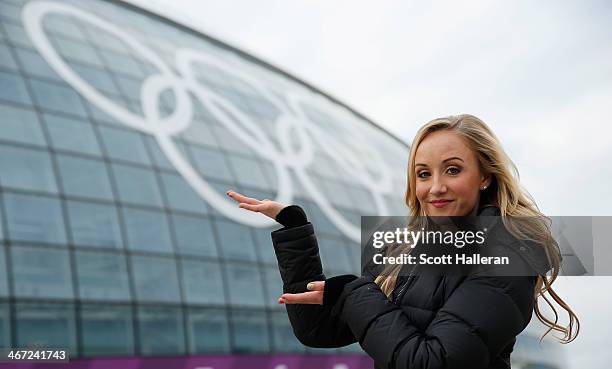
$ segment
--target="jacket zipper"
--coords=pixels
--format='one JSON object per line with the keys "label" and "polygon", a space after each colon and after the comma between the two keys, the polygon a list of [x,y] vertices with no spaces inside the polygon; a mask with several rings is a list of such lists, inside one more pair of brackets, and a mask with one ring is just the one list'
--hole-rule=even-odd
{"label": "jacket zipper", "polygon": [[415,266],[409,275],[406,281],[402,286],[396,295],[395,299],[393,301],[396,305],[400,300],[401,298],[403,293],[407,288],[413,278],[413,274],[415,269],[416,269],[416,266]]}

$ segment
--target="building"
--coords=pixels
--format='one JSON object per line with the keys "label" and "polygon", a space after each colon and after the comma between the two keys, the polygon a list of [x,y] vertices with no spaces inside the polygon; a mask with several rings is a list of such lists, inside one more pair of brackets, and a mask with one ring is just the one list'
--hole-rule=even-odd
{"label": "building", "polygon": [[339,101],[279,69],[223,43],[147,11],[118,1],[70,0],[32,1],[0,0],[0,347],[68,347],[76,366],[85,363],[118,367],[163,363],[164,367],[255,368],[293,368],[299,366],[344,369],[371,367],[371,362],[357,344],[339,349],[318,350],[304,347],[294,337],[284,309],[275,302],[282,290],[269,232],[280,227],[262,216],[245,212],[223,195],[231,188],[252,196],[303,205],[316,228],[326,275],[359,273],[359,221],[361,215],[405,214],[403,197],[408,146]]}
{"label": "building", "polygon": [[[2,1],[0,5],[0,163],[1,209],[0,347],[56,346],[69,348],[73,358],[147,357],[218,357],[214,369],[230,365],[231,354],[250,354],[251,368],[267,367],[276,359],[280,365],[293,365],[305,355],[331,366],[335,361],[350,369],[369,362],[358,345],[335,350],[315,350],[302,346],[293,335],[284,307],[275,301],[283,293],[269,232],[280,227],[261,215],[247,213],[226,197],[225,190],[234,189],[259,198],[268,198],[304,206],[316,228],[327,274],[359,273],[359,215],[402,213],[407,146],[343,104],[284,72],[227,45],[148,12],[117,1]],[[261,366],[252,366],[253,360],[262,360]]]}

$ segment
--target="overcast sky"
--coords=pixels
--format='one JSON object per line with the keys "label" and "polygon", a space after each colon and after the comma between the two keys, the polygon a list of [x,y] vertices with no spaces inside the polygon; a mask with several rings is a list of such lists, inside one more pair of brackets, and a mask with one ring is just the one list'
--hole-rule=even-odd
{"label": "overcast sky", "polygon": [[[449,114],[469,113],[479,116],[493,128],[521,172],[521,181],[547,215],[611,215],[612,200],[608,192],[612,178],[611,120],[612,92],[612,3],[608,1],[448,1],[442,2],[326,0],[256,1],[156,0],[147,2],[148,6],[246,51],[310,83],[344,102],[407,142],[411,141],[417,129],[431,119]],[[583,336],[567,347],[573,367],[608,367],[612,359],[609,343],[612,324],[607,311],[612,304],[609,287],[612,278],[573,277],[557,283],[560,294],[575,308],[583,322]]]}

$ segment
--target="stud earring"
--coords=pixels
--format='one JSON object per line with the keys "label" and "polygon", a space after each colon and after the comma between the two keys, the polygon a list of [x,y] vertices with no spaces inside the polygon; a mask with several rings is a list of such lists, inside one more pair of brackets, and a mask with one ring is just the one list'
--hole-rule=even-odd
{"label": "stud earring", "polygon": [[485,190],[487,187],[488,186],[485,186],[481,187],[481,190]]}

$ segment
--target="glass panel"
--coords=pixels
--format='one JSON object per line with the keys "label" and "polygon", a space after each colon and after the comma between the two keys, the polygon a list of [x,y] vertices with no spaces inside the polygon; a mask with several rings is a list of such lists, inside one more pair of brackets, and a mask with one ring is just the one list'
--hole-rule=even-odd
{"label": "glass panel", "polygon": [[9,307],[9,303],[0,303],[0,347],[5,348],[14,347],[11,343],[11,324]]}
{"label": "glass panel", "polygon": [[230,171],[228,164],[224,156],[221,152],[193,146],[190,146],[189,149],[195,161],[197,168],[203,177],[208,178],[213,178],[231,182],[233,182],[234,178]]}
{"label": "glass panel", "polygon": [[132,321],[132,311],[130,306],[106,306],[83,304],[80,312],[81,324],[81,330],[83,346],[83,354],[86,356],[130,355],[134,353],[134,335]]}
{"label": "glass panel", "polygon": [[94,246],[114,248],[122,248],[123,246],[120,227],[118,221],[118,213],[115,207],[116,206],[73,201],[68,201],[68,211],[70,222],[70,228],[73,243],[77,245]]}
{"label": "glass panel", "polygon": [[58,52],[66,61],[77,61],[101,67],[104,67],[94,47],[83,42],[71,39],[61,36],[56,35],[51,37],[52,41]]}
{"label": "glass panel", "polygon": [[187,326],[190,346],[189,351],[190,354],[218,353],[230,353],[229,328],[225,310],[219,309],[199,309],[191,308],[187,314]]}
{"label": "glass panel", "polygon": [[[253,232],[255,236],[255,240],[258,248],[258,253],[262,262],[269,263],[276,265],[277,261],[273,246],[271,237],[271,233],[276,228],[253,228]],[[282,227],[277,224],[276,229],[280,229]]]}
{"label": "glass panel", "polygon": [[183,325],[183,316],[181,308],[140,306],[138,314],[139,330],[141,349],[141,354],[146,355],[179,354],[184,354],[186,349]]}
{"label": "glass panel", "polygon": [[114,300],[130,300],[130,295],[126,261],[124,255],[115,253],[88,251],[76,251],[75,255],[76,259],[79,291],[80,298],[85,299]]}
{"label": "glass panel", "polygon": [[158,252],[173,252],[172,243],[170,237],[166,215],[163,213],[137,209],[131,208],[123,208],[125,227],[126,225],[129,249],[136,250]]}
{"label": "glass panel", "polygon": [[73,151],[81,153],[90,154],[100,156],[101,152],[93,128],[90,124],[79,120],[67,118],[49,114],[44,114],[43,118],[47,126],[51,140],[51,145],[56,149]]}
{"label": "glass panel", "polygon": [[235,173],[237,182],[243,185],[248,186],[265,189],[269,189],[272,185],[268,181],[266,176],[260,166],[258,161],[246,158],[236,155],[229,155],[228,157],[233,169],[233,173]]}
{"label": "glass panel", "polygon": [[[5,260],[5,254],[6,250],[4,245],[0,244],[0,297],[9,297],[8,279],[7,270]],[[0,329],[0,342],[2,338],[2,332]],[[6,347],[1,345],[0,345],[0,347]],[[0,311],[0,316],[2,314]]]}
{"label": "glass panel", "polygon": [[99,130],[101,134],[104,145],[110,158],[143,164],[147,165],[151,165],[141,134],[126,130],[101,126],[100,125]]}
{"label": "glass panel", "polygon": [[346,246],[341,240],[334,238],[322,236],[319,236],[319,247],[322,263],[326,268],[343,271],[348,273],[351,269],[351,268],[347,253]]}
{"label": "glass panel", "polygon": [[17,75],[12,73],[4,72],[0,71],[0,100],[5,100],[13,102],[31,105],[31,100],[29,95],[25,84],[23,79]]}
{"label": "glass panel", "polygon": [[63,244],[66,244],[66,238],[64,224],[59,200],[55,198],[51,198],[8,193],[4,193],[4,201],[9,237],[14,240],[21,241],[34,241]]}
{"label": "glass panel", "polygon": [[64,84],[52,83],[34,79],[31,79],[31,84],[36,100],[41,107],[54,111],[59,111],[65,113],[86,117],[87,116],[81,99],[77,92],[73,89]]}
{"label": "glass panel", "polygon": [[231,317],[232,331],[234,340],[233,341],[234,346],[232,352],[239,354],[246,353],[267,352],[269,349],[269,339],[266,315],[264,311],[231,311]]}
{"label": "glass panel", "polygon": [[92,159],[88,159],[65,155],[58,154],[57,159],[61,176],[64,192],[68,195],[87,197],[106,200],[113,200],[112,190],[106,166],[104,162]]}
{"label": "glass panel", "polygon": [[178,215],[172,215],[172,219],[174,226],[177,244],[180,253],[213,257],[218,257],[217,244],[214,237],[210,219]]}
{"label": "glass panel", "polygon": [[8,46],[4,43],[0,43],[0,68],[4,68],[13,70],[17,70],[17,66],[13,57],[10,50],[10,47]]}
{"label": "glass panel", "polygon": [[16,46],[15,50],[17,54],[17,57],[20,61],[21,69],[30,75],[39,76],[46,78],[52,79],[58,81],[63,81],[58,75],[49,65],[39,54],[29,49],[23,49]]}
{"label": "glass panel", "polygon": [[96,67],[92,67],[76,62],[70,62],[70,67],[87,83],[100,92],[106,95],[112,95],[119,96],[120,94],[113,81],[109,73]]}
{"label": "glass panel", "polygon": [[270,312],[270,320],[272,324],[272,339],[275,351],[280,352],[290,352],[303,353],[305,350],[303,345],[296,338],[286,312],[284,311]]}
{"label": "glass panel", "polygon": [[115,164],[112,167],[117,185],[118,195],[122,202],[162,207],[162,202],[161,197],[154,173],[150,170]]}
{"label": "glass panel", "polygon": [[70,357],[76,356],[76,336],[75,317],[73,305],[63,304],[21,303],[17,303],[15,308],[16,316],[17,348],[25,348],[33,346],[51,348],[68,348]]}
{"label": "glass panel", "polygon": [[23,143],[45,146],[45,142],[37,115],[31,111],[9,106],[4,104],[0,104],[0,138]]}
{"label": "glass panel", "polygon": [[214,222],[217,228],[217,234],[219,235],[221,252],[225,258],[230,259],[256,261],[255,247],[249,227],[240,224],[218,220]]}
{"label": "glass panel", "polygon": [[185,298],[187,303],[204,304],[226,304],[223,279],[220,266],[218,262],[204,262],[196,260],[181,259],[183,289],[185,292]]}
{"label": "glass panel", "polygon": [[51,192],[56,193],[57,189],[55,177],[48,152],[38,151],[8,146],[0,146],[0,173],[3,173],[0,177],[1,186],[29,190]]}
{"label": "glass panel", "polygon": [[267,266],[263,268],[264,278],[264,283],[266,290],[266,305],[271,308],[279,308],[278,302],[278,298],[283,294],[283,284],[278,267],[276,266]]}
{"label": "glass panel", "polygon": [[231,304],[235,305],[264,306],[264,300],[263,285],[259,268],[255,265],[231,263],[223,265],[226,275],[228,285],[232,287],[228,289]]}
{"label": "glass panel", "polygon": [[8,39],[14,44],[25,46],[29,48],[35,48],[30,41],[28,36],[22,26],[11,23],[4,23],[3,26],[6,32],[5,33]]}
{"label": "glass panel", "polygon": [[171,258],[165,258],[150,256],[140,256],[132,255],[133,274],[136,296],[138,301],[149,301],[158,302],[163,301],[175,303],[181,301],[177,273],[176,260]]}
{"label": "glass panel", "polygon": [[195,191],[185,180],[183,177],[176,175],[165,173],[161,173],[162,185],[163,185],[167,200],[167,207],[174,209],[191,212],[202,214],[206,214],[210,212],[209,207],[204,199],[199,195]]}
{"label": "glass panel", "polygon": [[11,249],[11,257],[14,288],[14,292],[17,297],[38,297],[61,298],[73,298],[73,293],[68,250],[64,249],[60,250],[19,246],[13,246]]}

